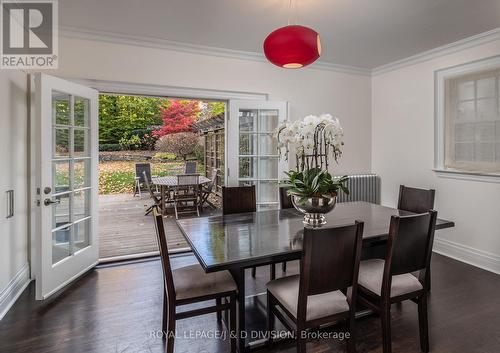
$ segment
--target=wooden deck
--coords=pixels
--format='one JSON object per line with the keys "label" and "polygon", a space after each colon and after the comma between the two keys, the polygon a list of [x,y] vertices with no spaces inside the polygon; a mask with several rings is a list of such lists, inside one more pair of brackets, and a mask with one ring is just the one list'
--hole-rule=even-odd
{"label": "wooden deck", "polygon": [[[159,250],[158,249],[152,216],[144,216],[145,211],[152,202],[144,193],[142,197],[134,197],[130,194],[118,194],[116,195],[99,195],[99,256],[101,259],[154,252]],[[184,248],[188,247],[187,243],[177,227],[175,219],[168,215],[165,219],[165,224],[168,244],[170,250]],[[214,211],[205,210],[204,215],[209,215],[214,213]]]}

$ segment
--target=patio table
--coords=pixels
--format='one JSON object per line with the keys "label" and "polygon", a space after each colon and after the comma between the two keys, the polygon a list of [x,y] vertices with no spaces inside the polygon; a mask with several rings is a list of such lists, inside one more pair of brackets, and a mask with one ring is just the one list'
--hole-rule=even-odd
{"label": "patio table", "polygon": [[[302,237],[304,226],[302,219],[303,215],[294,209],[284,209],[280,210],[270,210],[258,212],[196,218],[190,218],[177,220],[180,229],[202,267],[207,273],[224,270],[230,271],[238,287],[238,324],[240,353],[256,343],[244,339],[245,335],[241,332],[246,332],[245,305],[245,269],[250,267],[271,264],[300,259],[302,252]],[[363,248],[363,255],[365,259],[378,255],[380,248],[384,249],[389,231],[390,219],[392,215],[409,215],[413,213],[365,202],[339,203],[331,213],[326,215],[328,227],[353,224],[355,220],[364,221]],[[454,227],[454,222],[438,219],[435,229],[441,229]]]}
{"label": "patio table", "polygon": [[[165,176],[161,177],[152,177],[152,184],[155,185],[160,186],[161,202],[163,213],[166,213],[166,205],[170,200],[170,193],[169,191],[179,186],[177,176]],[[208,178],[200,175],[199,178],[198,184],[200,188],[205,184],[206,184],[212,181]]]}

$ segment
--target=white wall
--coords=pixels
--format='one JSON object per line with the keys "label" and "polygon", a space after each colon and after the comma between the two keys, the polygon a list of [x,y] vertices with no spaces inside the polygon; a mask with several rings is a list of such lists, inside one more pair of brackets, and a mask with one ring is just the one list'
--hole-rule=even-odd
{"label": "white wall", "polygon": [[62,37],[60,45],[60,69],[52,74],[76,78],[93,79],[194,88],[263,93],[269,94],[269,99],[289,101],[291,108],[291,118],[295,119],[310,114],[332,113],[340,118],[345,130],[345,152],[340,164],[335,173],[370,171],[371,127],[371,78],[367,76],[342,73],[317,69],[285,70],[264,62],[204,55],[153,48]]}
{"label": "white wall", "polygon": [[396,206],[399,187],[402,183],[410,186],[431,187],[436,189],[436,207],[440,217],[456,221],[456,228],[438,231],[435,249],[466,261],[500,272],[500,183],[491,183],[443,178],[439,178],[432,170],[434,166],[434,71],[440,69],[500,54],[500,39],[488,43],[374,76],[372,82],[372,170],[382,176],[382,204]]}
{"label": "white wall", "polygon": [[[29,275],[28,266],[28,249],[27,176],[27,97],[26,93],[27,85],[27,75],[21,71],[7,70],[0,70],[0,166],[1,170],[0,177],[0,318],[18,291],[26,282]],[[6,219],[7,211],[6,191],[11,189],[15,190],[15,214],[13,218]]]}

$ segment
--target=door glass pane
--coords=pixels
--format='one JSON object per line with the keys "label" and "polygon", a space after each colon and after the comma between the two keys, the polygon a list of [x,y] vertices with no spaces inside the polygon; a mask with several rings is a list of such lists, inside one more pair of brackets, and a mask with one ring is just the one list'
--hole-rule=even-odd
{"label": "door glass pane", "polygon": [[278,177],[278,158],[262,158],[261,156],[259,166],[259,178],[262,179],[277,179]]}
{"label": "door glass pane", "polygon": [[52,109],[53,123],[63,125],[70,125],[70,95],[56,91],[52,91]]}
{"label": "door glass pane", "polygon": [[52,265],[71,255],[70,250],[70,244],[69,239],[70,241],[71,226],[52,232]]}
{"label": "door glass pane", "polygon": [[273,132],[276,127],[278,126],[279,112],[278,110],[259,110],[259,132]]}
{"label": "door glass pane", "polygon": [[69,191],[70,185],[69,183],[70,177],[69,178],[70,162],[68,161],[53,161],[53,184],[52,193],[59,193]]}
{"label": "door glass pane", "polygon": [[73,208],[74,216],[74,221],[77,221],[83,218],[90,216],[90,190],[86,190],[80,191],[75,192],[74,197],[74,210]]}
{"label": "door glass pane", "polygon": [[239,129],[240,131],[251,132],[256,132],[256,130],[257,110],[240,110],[239,115]]}
{"label": "door glass pane", "polygon": [[57,128],[54,130],[53,157],[56,158],[69,158],[69,128]]}
{"label": "door glass pane", "polygon": [[259,136],[259,154],[262,155],[278,155],[277,145],[277,140],[273,135],[269,134],[262,134],[260,135]]}
{"label": "door glass pane", "polygon": [[250,155],[257,154],[256,146],[257,136],[256,134],[252,134],[244,133],[240,135],[239,150],[239,154],[242,155]]}
{"label": "door glass pane", "polygon": [[74,190],[90,186],[90,159],[78,159],[74,161]]}
{"label": "door glass pane", "polygon": [[259,198],[259,202],[277,202],[278,200],[278,184],[277,182],[269,181],[261,181],[259,185],[259,192],[258,196]]}
{"label": "door glass pane", "polygon": [[90,239],[89,235],[90,227],[90,219],[86,219],[86,220],[79,222],[75,223],[73,227],[74,227],[74,240],[73,245],[74,247],[73,252],[76,252],[88,246],[90,243],[89,239]]}
{"label": "door glass pane", "polygon": [[53,223],[52,228],[54,229],[62,226],[71,222],[70,213],[70,201],[71,193],[67,193],[52,197],[52,201],[57,202],[52,204],[53,214]]}
{"label": "door glass pane", "polygon": [[239,177],[242,178],[256,178],[257,176],[257,158],[251,157],[240,157],[239,160]]}
{"label": "door glass pane", "polygon": [[88,127],[89,125],[89,121],[88,117],[89,111],[89,100],[84,98],[79,97],[75,97],[74,110],[74,125],[77,126],[83,126]]}
{"label": "door glass pane", "polygon": [[80,129],[76,128],[75,130],[74,128],[74,156],[77,157],[90,157],[90,153],[89,144],[88,140],[89,130],[85,129]]}

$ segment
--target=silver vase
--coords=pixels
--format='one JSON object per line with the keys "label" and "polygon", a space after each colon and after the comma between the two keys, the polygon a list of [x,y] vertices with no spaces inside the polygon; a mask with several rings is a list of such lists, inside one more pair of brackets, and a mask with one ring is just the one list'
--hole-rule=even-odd
{"label": "silver vase", "polygon": [[303,223],[314,227],[319,226],[326,224],[326,219],[325,214],[331,211],[335,208],[337,200],[337,196],[332,196],[331,198],[321,197],[311,197],[305,200],[305,202],[298,202],[302,198],[293,194],[291,198],[294,206],[297,210],[304,214],[304,218]]}

